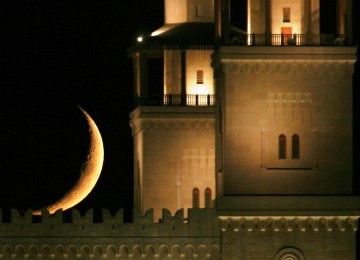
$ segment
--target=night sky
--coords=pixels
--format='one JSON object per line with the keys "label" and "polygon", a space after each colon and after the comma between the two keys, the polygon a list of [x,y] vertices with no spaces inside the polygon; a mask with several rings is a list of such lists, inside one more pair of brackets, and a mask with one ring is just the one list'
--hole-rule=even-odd
{"label": "night sky", "polygon": [[[99,128],[103,138],[105,150],[105,160],[103,170],[98,183],[88,197],[75,207],[81,210],[107,208],[113,212],[120,208],[124,208],[129,212],[132,207],[133,193],[132,180],[133,158],[131,129],[129,125],[129,113],[132,109],[132,62],[127,56],[127,48],[134,44],[137,35],[141,34],[145,35],[163,25],[163,0],[103,1],[12,1],[0,1],[1,32],[0,57],[1,78],[0,83],[0,115],[1,119],[0,136],[0,207],[24,209],[43,207],[61,197],[74,183],[86,158],[88,138],[86,121],[77,106],[80,106],[89,113]],[[359,91],[355,90],[355,102],[359,97]]]}
{"label": "night sky", "polygon": [[102,135],[105,151],[105,160],[103,170],[98,183],[88,197],[75,207],[83,211],[89,208],[107,208],[114,211],[120,208],[131,209],[133,197],[132,188],[132,169],[133,165],[131,129],[129,125],[129,113],[132,109],[132,62],[127,56],[127,48],[134,44],[137,35],[149,33],[163,24],[163,1],[90,1],[13,1],[0,1],[1,31],[1,64],[0,109],[1,122],[0,133],[0,207],[25,209],[43,207],[53,202],[71,187],[77,176],[85,159],[88,146],[88,126],[77,105],[86,110],[96,123]]}

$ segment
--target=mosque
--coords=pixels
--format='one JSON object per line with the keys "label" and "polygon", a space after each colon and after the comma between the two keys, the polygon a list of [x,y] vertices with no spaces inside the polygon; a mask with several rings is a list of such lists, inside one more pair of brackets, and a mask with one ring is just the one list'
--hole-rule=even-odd
{"label": "mosque", "polygon": [[[128,50],[134,69],[134,100],[136,107],[131,113],[131,125],[134,142],[134,210],[132,223],[124,223],[122,210],[113,215],[103,209],[101,222],[94,222],[92,210],[83,216],[73,209],[71,221],[64,221],[63,212],[42,212],[41,221],[35,222],[31,211],[21,216],[16,210],[12,210],[10,223],[0,222],[0,259],[38,258],[53,259],[257,259],[267,260],[358,259],[357,225],[360,214],[360,198],[354,172],[353,139],[353,78],[357,53],[353,23],[353,0],[249,0],[239,8],[234,0],[165,0],[165,24],[148,36],[139,37],[137,43]],[[330,18],[335,24],[324,26]],[[239,16],[246,18],[244,23],[239,22]]]}

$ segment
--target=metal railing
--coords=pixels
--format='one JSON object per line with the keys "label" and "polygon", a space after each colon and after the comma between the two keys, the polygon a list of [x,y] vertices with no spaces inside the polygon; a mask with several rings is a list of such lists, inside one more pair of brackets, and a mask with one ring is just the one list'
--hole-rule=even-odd
{"label": "metal railing", "polygon": [[214,106],[216,101],[215,100],[215,95],[213,94],[203,94],[205,95],[197,94],[166,94],[162,95],[152,95],[146,98],[140,98],[140,99],[138,103],[139,105],[160,106]]}
{"label": "metal railing", "polygon": [[339,34],[240,34],[233,37],[232,36],[231,43],[233,45],[262,46],[347,46],[352,44],[346,39],[345,35]]}

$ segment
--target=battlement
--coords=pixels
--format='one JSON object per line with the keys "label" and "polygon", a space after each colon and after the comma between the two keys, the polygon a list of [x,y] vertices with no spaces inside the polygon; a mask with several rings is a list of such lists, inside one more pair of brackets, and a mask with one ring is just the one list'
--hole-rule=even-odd
{"label": "battlement", "polygon": [[[184,218],[184,213],[183,209],[179,210],[173,216],[168,209],[163,209],[162,217],[158,223],[153,221],[153,210],[150,209],[143,215],[134,210],[133,214],[133,223],[124,223],[124,216],[122,208],[113,215],[107,210],[103,209],[101,213],[101,222],[94,222],[94,212],[91,208],[83,215],[76,209],[71,210],[70,218],[65,220],[63,212],[60,210],[54,214],[50,215],[48,211],[44,209],[41,216],[32,216],[32,210],[28,210],[22,215],[17,209],[11,209],[10,214],[10,218],[5,221],[0,220],[0,236],[5,237],[9,236],[14,237],[34,236],[59,237],[91,237],[95,236],[114,237],[132,237],[136,236],[147,237],[162,236],[171,237],[186,236],[190,235],[199,236],[216,236],[218,232],[218,222],[215,210],[211,209],[189,209],[188,218]],[[4,216],[1,211],[0,216]]]}
{"label": "battlement", "polygon": [[[42,210],[42,216],[32,216],[32,210],[27,210],[23,215],[17,210],[11,209],[9,219],[0,218],[0,259],[31,257],[37,258],[46,257],[64,257],[69,259],[88,257],[105,257],[115,258],[127,257],[131,258],[171,256],[182,257],[215,257],[219,254],[220,234],[219,223],[215,209],[189,209],[188,218],[184,218],[184,210],[179,210],[173,216],[168,209],[163,209],[161,221],[157,223],[153,221],[153,209],[149,210],[143,215],[134,210],[132,223],[124,223],[123,209],[118,210],[113,216],[108,210],[102,209],[100,222],[94,222],[94,210],[89,210],[83,215],[76,209],[70,210],[70,219],[64,219],[64,213],[60,210],[51,216],[47,210]],[[0,215],[2,218],[4,212],[0,211]]]}

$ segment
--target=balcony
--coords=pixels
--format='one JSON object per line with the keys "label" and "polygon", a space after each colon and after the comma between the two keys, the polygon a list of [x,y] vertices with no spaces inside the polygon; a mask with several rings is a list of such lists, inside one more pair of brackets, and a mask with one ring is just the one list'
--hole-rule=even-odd
{"label": "balcony", "polygon": [[141,106],[215,106],[215,95],[213,94],[201,95],[203,94],[166,94],[162,95],[151,95],[146,98],[139,98],[137,103]]}
{"label": "balcony", "polygon": [[348,46],[352,45],[350,41],[346,39],[345,35],[335,34],[239,34],[231,38],[230,45],[255,46]]}

